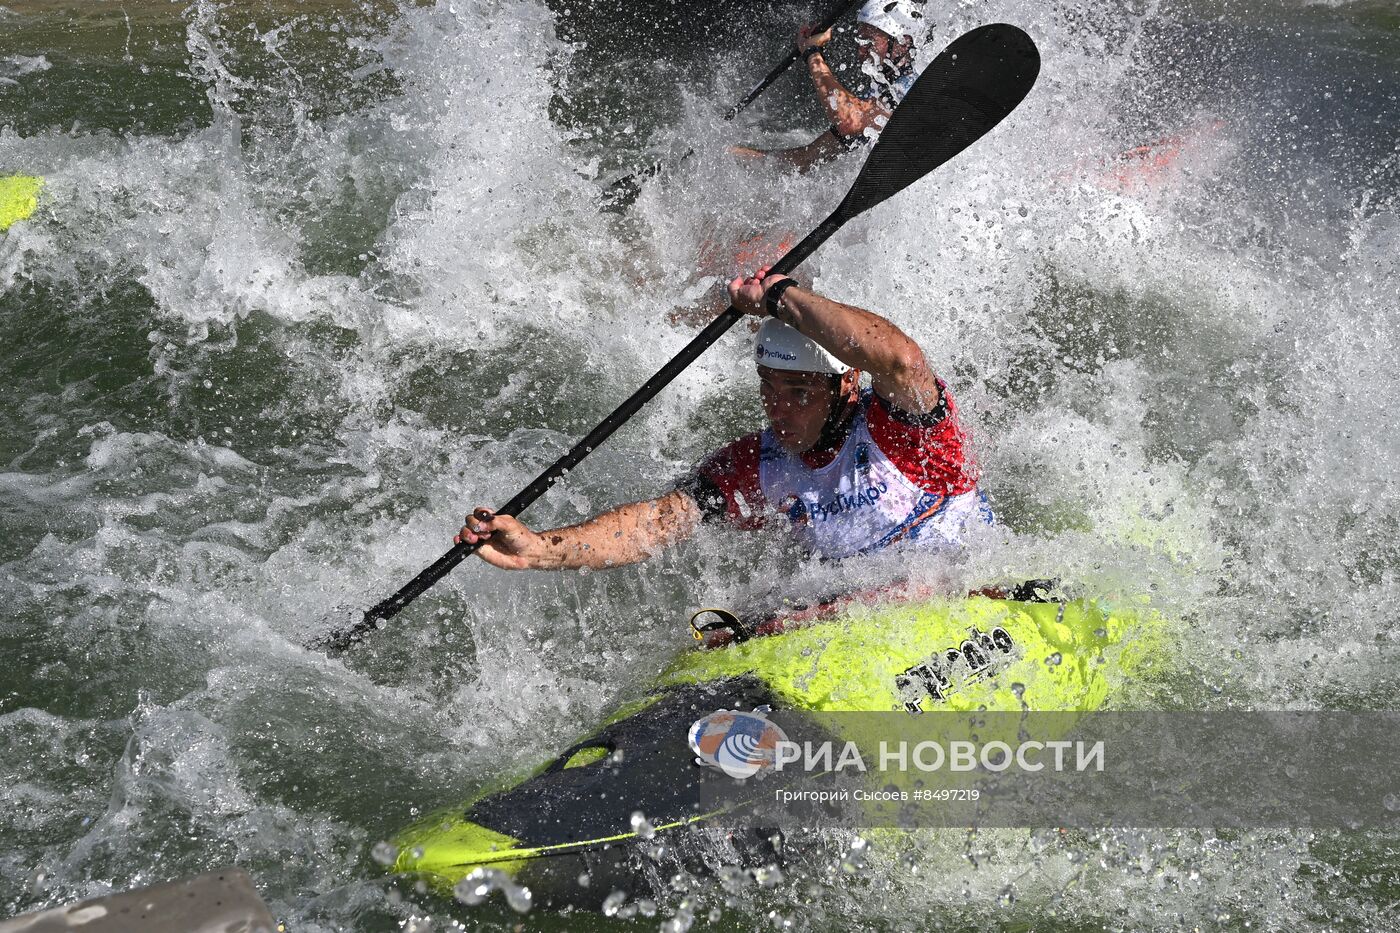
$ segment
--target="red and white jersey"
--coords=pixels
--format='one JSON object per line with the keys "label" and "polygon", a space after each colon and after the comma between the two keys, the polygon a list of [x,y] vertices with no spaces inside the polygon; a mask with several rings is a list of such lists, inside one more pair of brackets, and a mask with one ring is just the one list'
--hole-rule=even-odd
{"label": "red and white jersey", "polygon": [[868,389],[863,393],[845,438],[838,447],[794,456],[780,445],[770,429],[744,436],[704,460],[684,486],[709,517],[722,517],[741,528],[757,529],[776,517],[785,521],[796,539],[810,552],[829,558],[841,558],[906,542],[935,547],[957,546],[968,523],[989,523],[993,517],[976,485],[977,470],[964,453],[964,439],[951,398],[940,381],[940,410],[920,417],[902,412]]}

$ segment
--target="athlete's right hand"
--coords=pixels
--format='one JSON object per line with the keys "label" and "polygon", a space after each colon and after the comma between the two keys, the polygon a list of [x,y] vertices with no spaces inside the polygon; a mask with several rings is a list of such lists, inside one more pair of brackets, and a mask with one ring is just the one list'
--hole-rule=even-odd
{"label": "athlete's right hand", "polygon": [[802,26],[799,30],[795,43],[798,51],[803,52],[812,47],[822,48],[828,44],[832,38],[831,28],[821,32],[814,31],[818,28],[816,24]]}
{"label": "athlete's right hand", "polygon": [[534,569],[541,566],[547,547],[542,536],[531,530],[513,516],[497,515],[485,507],[479,507],[465,518],[466,524],[454,538],[455,543],[479,544],[475,553],[490,564],[501,569],[514,570]]}

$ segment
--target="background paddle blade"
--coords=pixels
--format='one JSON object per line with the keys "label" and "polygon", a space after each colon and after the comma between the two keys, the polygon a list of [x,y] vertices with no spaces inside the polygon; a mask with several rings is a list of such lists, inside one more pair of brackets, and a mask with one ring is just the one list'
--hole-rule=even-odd
{"label": "background paddle blade", "polygon": [[977,28],[957,38],[927,66],[889,120],[851,190],[836,213],[846,220],[880,203],[968,148],[1010,114],[1029,93],[1040,71],[1040,56],[1029,35],[1011,24],[991,24]]}

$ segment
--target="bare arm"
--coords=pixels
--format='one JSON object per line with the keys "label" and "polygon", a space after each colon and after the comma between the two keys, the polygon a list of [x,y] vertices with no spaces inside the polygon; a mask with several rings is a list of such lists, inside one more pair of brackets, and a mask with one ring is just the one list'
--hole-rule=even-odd
{"label": "bare arm", "polygon": [[[870,373],[874,390],[897,408],[912,414],[926,414],[936,409],[941,401],[938,385],[920,347],[893,323],[873,312],[831,300],[794,284],[786,290],[779,305],[778,318],[821,345],[849,366]],[[736,307],[751,314],[767,314],[762,301],[766,289],[786,276],[766,276],[767,269],[762,269],[756,278],[736,279],[730,283],[730,296]]]}
{"label": "bare arm", "polygon": [[[820,101],[832,128],[805,146],[776,150],[762,150],[741,146],[731,147],[731,152],[742,157],[766,157],[779,159],[803,172],[845,151],[847,147],[840,138],[861,136],[870,128],[880,129],[892,112],[878,99],[864,99],[853,94],[839,81],[821,54],[806,56],[807,67]],[[809,25],[799,31],[796,44],[800,51],[824,47],[831,39],[831,30],[815,34]]]}
{"label": "bare arm", "polygon": [[764,150],[743,146],[732,146],[730,152],[743,158],[771,158],[780,160],[804,173],[813,167],[842,153],[845,149],[829,129],[807,145],[775,150]]}
{"label": "bare arm", "polygon": [[604,569],[643,561],[660,551],[689,537],[700,523],[703,514],[687,493],[677,489],[658,498],[617,506],[579,524],[536,533],[511,516],[494,516],[487,508],[476,509],[454,541],[471,543],[482,542],[475,554],[500,569]]}
{"label": "bare arm", "polygon": [[[838,79],[821,54],[814,54],[806,57],[807,68],[821,104],[836,133],[844,137],[861,135],[869,128],[879,128],[890,115],[890,111],[877,99],[863,99],[851,93]],[[824,46],[831,40],[831,30],[815,35],[808,26],[798,33],[797,44],[800,51]]]}

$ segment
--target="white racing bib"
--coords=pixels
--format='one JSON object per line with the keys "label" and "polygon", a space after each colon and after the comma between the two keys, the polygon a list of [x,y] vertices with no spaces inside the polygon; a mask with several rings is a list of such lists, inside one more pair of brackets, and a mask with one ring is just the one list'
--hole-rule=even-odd
{"label": "white racing bib", "polygon": [[960,545],[965,528],[971,524],[989,524],[994,520],[981,492],[975,489],[958,495],[942,496],[917,487],[880,449],[869,432],[865,406],[861,407],[841,448],[830,463],[814,470],[779,445],[771,429],[762,432],[758,479],[765,499],[776,512],[786,515],[795,538],[805,549],[828,558],[840,558],[910,542],[922,547],[946,548]]}

